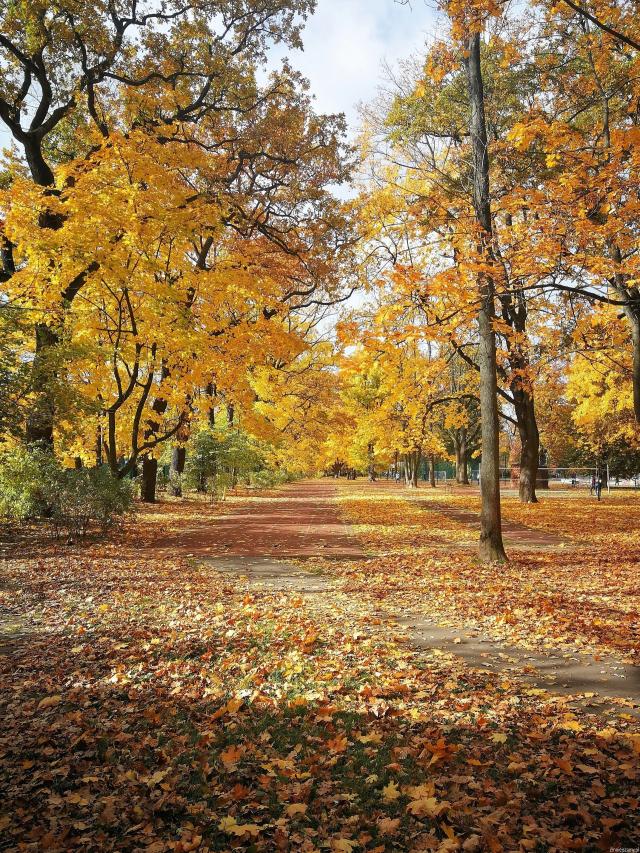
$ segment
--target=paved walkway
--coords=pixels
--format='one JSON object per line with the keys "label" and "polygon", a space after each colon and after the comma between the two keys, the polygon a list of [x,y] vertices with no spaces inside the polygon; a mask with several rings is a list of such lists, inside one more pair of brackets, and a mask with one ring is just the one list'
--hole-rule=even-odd
{"label": "paved walkway", "polygon": [[255,497],[224,515],[214,516],[206,529],[199,525],[192,529],[187,528],[154,544],[161,549],[177,547],[193,556],[229,555],[239,557],[284,558],[299,558],[318,556],[341,559],[356,559],[363,556],[362,547],[340,518],[335,500],[336,486],[330,481],[319,480],[296,483],[279,490],[277,497]]}
{"label": "paved walkway", "polygon": [[[263,588],[293,592],[313,597],[315,607],[331,607],[335,596],[343,595],[339,581],[328,573],[311,572],[289,560],[318,556],[350,560],[364,557],[363,549],[348,527],[340,518],[335,500],[337,486],[328,481],[303,481],[280,490],[277,497],[257,498],[225,515],[211,519],[215,523],[207,529],[187,530],[171,538],[173,552],[178,547],[224,573],[245,578]],[[443,627],[432,621],[426,613],[389,617],[379,630],[403,629],[414,646],[428,651],[439,650],[461,657],[472,668],[523,678],[528,686],[571,697],[588,695],[577,702],[599,712],[632,710],[610,702],[624,698],[640,705],[640,669],[612,660],[598,660],[586,655],[568,655],[551,650],[537,653],[509,646],[460,628]]]}

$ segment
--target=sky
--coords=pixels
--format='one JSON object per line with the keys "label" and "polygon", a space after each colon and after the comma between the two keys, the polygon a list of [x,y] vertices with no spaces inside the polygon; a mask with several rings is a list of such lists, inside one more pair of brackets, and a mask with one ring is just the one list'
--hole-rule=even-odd
{"label": "sky", "polygon": [[[422,48],[428,35],[433,35],[435,26],[434,4],[428,0],[410,0],[410,4],[394,0],[318,0],[316,12],[309,20],[303,33],[304,51],[289,51],[289,58],[292,65],[309,80],[317,111],[325,113],[345,112],[352,136],[358,127],[357,105],[374,99],[382,78],[382,66],[386,62],[393,66],[399,60],[405,59]],[[9,143],[9,135],[0,123],[0,148]]]}
{"label": "sky", "polygon": [[422,48],[428,36],[433,36],[435,24],[434,4],[424,0],[412,0],[410,5],[391,0],[318,0],[316,11],[303,32],[304,52],[290,52],[291,63],[309,79],[315,99],[317,111],[326,113],[345,112],[352,132],[358,125],[357,103],[372,101],[382,80],[382,66],[386,62],[393,66],[399,60],[405,59]]}

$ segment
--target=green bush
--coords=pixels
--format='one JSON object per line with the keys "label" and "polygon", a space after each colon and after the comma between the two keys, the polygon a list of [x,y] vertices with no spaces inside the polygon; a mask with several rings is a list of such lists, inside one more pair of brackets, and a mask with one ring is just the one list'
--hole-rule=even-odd
{"label": "green bush", "polygon": [[0,456],[0,515],[14,520],[23,521],[27,519],[47,518],[52,520],[56,530],[62,528],[84,535],[93,523],[104,529],[133,508],[133,494],[130,482],[115,479],[107,467],[92,469],[71,469],[62,467],[52,454],[40,449],[17,448]]}
{"label": "green bush", "polygon": [[60,467],[52,455],[37,449],[16,448],[3,454],[0,458],[0,515],[16,520],[22,520],[53,515],[50,499],[51,484],[57,482]]}
{"label": "green bush", "polygon": [[104,531],[118,518],[123,516],[133,508],[133,491],[131,482],[114,479],[107,466],[95,469],[61,469],[54,489],[49,494],[55,522],[61,526],[75,531],[84,535],[91,524],[98,524]]}
{"label": "green bush", "polygon": [[257,488],[272,488],[288,482],[291,478],[287,472],[282,470],[263,469],[252,473],[250,479],[251,485]]}

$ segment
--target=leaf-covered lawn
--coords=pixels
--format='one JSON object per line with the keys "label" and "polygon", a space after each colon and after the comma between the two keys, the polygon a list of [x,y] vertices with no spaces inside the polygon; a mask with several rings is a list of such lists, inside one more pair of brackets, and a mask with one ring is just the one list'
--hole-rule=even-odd
{"label": "leaf-covered lawn", "polygon": [[[182,556],[154,557],[150,539],[168,533],[170,507],[154,512],[155,528],[150,534],[144,513],[123,540],[83,547],[43,544],[5,562],[1,604],[11,618],[12,631],[1,640],[1,731],[0,849],[14,851],[305,851],[429,851],[597,850],[637,843],[639,725],[623,709],[605,719],[568,710],[566,701],[506,678],[470,671],[454,657],[415,652],[378,611],[383,593],[431,605],[445,599],[444,563],[425,563],[425,553],[392,557],[337,575],[330,592],[304,596],[261,589]],[[452,598],[462,601],[473,563],[448,556]],[[468,591],[469,612],[482,611],[481,580]],[[201,523],[206,511],[193,504],[194,522]],[[398,504],[402,518],[411,527],[408,508]],[[368,499],[359,494],[357,512],[363,513]]]}
{"label": "leaf-covered lawn", "polygon": [[400,488],[359,483],[341,486],[340,502],[345,519],[352,523],[372,556],[368,563],[344,563],[329,568],[344,577],[349,589],[373,597],[390,612],[425,612],[445,623],[464,624],[484,629],[497,638],[529,647],[548,646],[607,654],[632,663],[640,660],[640,528],[637,522],[640,501],[636,495],[612,498],[601,504],[583,494],[569,497],[545,496],[538,505],[521,505],[513,496],[502,499],[505,519],[536,529],[567,536],[569,544],[563,547],[512,548],[508,565],[487,566],[477,562],[473,546],[478,534],[476,527],[428,508],[431,502],[478,512],[478,495],[449,494],[441,490],[419,489],[415,496]]}

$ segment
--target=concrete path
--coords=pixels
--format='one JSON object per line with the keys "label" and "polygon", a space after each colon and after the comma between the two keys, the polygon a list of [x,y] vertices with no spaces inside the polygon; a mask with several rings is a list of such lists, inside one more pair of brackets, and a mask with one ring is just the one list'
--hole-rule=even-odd
{"label": "concrete path", "polygon": [[[335,500],[337,488],[330,480],[297,483],[280,491],[277,497],[255,500],[216,520],[205,537],[199,529],[195,535],[187,531],[172,542],[174,550],[177,545],[223,573],[244,578],[258,587],[312,596],[315,607],[331,607],[334,597],[342,595],[339,578],[308,570],[289,560],[316,556],[350,560],[364,557],[363,549],[339,516]],[[579,699],[572,702],[601,713],[628,711],[639,716],[640,694],[640,668],[622,664],[612,659],[601,660],[578,654],[567,656],[559,651],[537,652],[505,645],[469,630],[440,626],[423,613],[389,618],[380,630],[401,629],[415,646],[426,651],[451,653],[476,669],[495,672],[497,676],[523,678],[530,688]]]}
{"label": "concrete path", "polygon": [[[599,712],[624,711],[640,718],[640,668],[619,662],[609,658],[597,659],[590,655],[561,653],[552,649],[546,652],[505,645],[479,633],[438,625],[421,613],[397,618],[397,624],[405,627],[413,643],[424,650],[449,652],[461,658],[474,669],[493,672],[498,676],[516,676],[529,682],[531,688],[544,690],[552,694],[578,698],[572,703]],[[611,700],[630,700],[628,707]]]}

